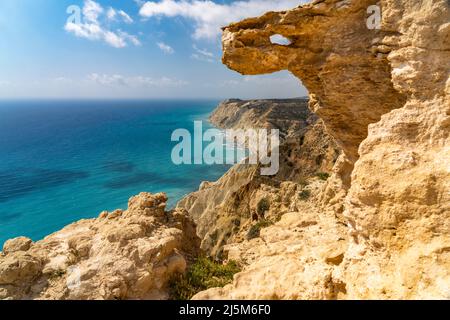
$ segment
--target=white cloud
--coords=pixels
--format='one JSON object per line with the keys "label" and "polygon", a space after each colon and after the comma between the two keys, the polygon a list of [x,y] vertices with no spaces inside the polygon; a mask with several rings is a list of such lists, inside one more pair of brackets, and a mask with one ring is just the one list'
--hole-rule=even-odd
{"label": "white cloud", "polygon": [[200,49],[195,45],[193,45],[194,50],[200,54],[206,57],[213,58],[214,56],[214,54],[210,52],[205,49]]}
{"label": "white cloud", "polygon": [[188,84],[188,82],[182,80],[169,78],[169,77],[154,78],[143,76],[136,76],[128,77],[116,74],[117,75],[112,75],[92,73],[93,74],[88,75],[87,80],[103,86],[114,87],[177,87],[184,86]]}
{"label": "white cloud", "polygon": [[168,54],[172,54],[174,53],[174,49],[170,46],[162,42],[158,42],[157,45],[160,49],[161,50],[165,53]]}
{"label": "white cloud", "polygon": [[115,20],[116,16],[117,16],[117,12],[114,8],[110,7],[107,12],[107,14],[106,14],[108,19],[111,20]]}
{"label": "white cloud", "polygon": [[119,29],[118,28],[117,32],[120,37],[126,41],[128,41],[132,43],[132,44],[136,46],[140,46],[142,44],[139,39],[136,35],[132,35]]}
{"label": "white cloud", "polygon": [[306,1],[303,0],[249,0],[235,1],[229,4],[219,4],[209,0],[163,0],[159,2],[148,1],[140,8],[140,15],[146,18],[166,16],[164,17],[173,17],[180,16],[195,21],[195,29],[194,38],[199,39],[203,38],[212,39],[216,38],[220,33],[220,28],[229,24],[229,23],[236,22],[245,18],[254,16],[258,16],[268,11],[279,11],[293,8]]}
{"label": "white cloud", "polygon": [[91,40],[103,41],[115,48],[124,48],[130,43],[136,46],[141,44],[137,36],[129,34],[119,29],[115,30],[110,30],[102,26],[100,19],[104,14],[108,20],[114,20],[118,15],[126,23],[132,23],[133,21],[130,16],[121,10],[118,11],[113,8],[109,8],[106,12],[102,6],[93,0],[85,0],[82,12],[83,14],[83,23],[79,23],[68,21],[65,26],[65,30],[70,33],[73,33],[76,37],[85,38]]}
{"label": "white cloud", "polygon": [[86,0],[84,3],[83,12],[84,20],[91,23],[98,24],[98,20],[99,16],[104,12],[103,8],[97,3],[91,0]]}
{"label": "white cloud", "polygon": [[214,54],[210,52],[205,49],[201,49],[199,48],[195,45],[193,45],[193,48],[195,52],[191,55],[191,58],[201,61],[210,62],[210,63],[214,62]]}
{"label": "white cloud", "polygon": [[68,78],[64,76],[59,76],[61,77],[58,77],[51,79],[51,81],[57,84],[68,84],[72,83],[72,79]]}
{"label": "white cloud", "polygon": [[119,18],[117,17],[121,18],[122,21],[128,24],[130,24],[134,22],[134,21],[125,11],[121,10],[117,10],[112,7],[109,7],[106,13],[108,20],[115,21]]}
{"label": "white cloud", "polygon": [[125,12],[123,10],[119,10],[118,12],[119,16],[123,19],[124,22],[130,24],[134,22],[132,18]]}

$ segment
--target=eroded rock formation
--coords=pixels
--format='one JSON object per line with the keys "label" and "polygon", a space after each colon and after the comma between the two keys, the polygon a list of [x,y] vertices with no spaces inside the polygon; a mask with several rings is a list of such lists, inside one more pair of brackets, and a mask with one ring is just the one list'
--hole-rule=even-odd
{"label": "eroded rock formation", "polygon": [[[325,123],[328,129],[345,152],[348,158],[353,162],[358,158],[358,146],[367,136],[368,125],[379,121],[381,116],[393,109],[403,106],[405,101],[404,95],[394,89],[390,76],[391,68],[386,59],[386,53],[392,50],[381,41],[386,36],[396,33],[392,30],[369,30],[366,25],[368,6],[377,2],[373,0],[353,1],[318,1],[290,11],[279,13],[270,12],[259,18],[249,19],[229,26],[224,29],[223,41],[224,51],[223,62],[232,69],[247,75],[270,73],[287,69],[300,79],[310,92],[311,108]],[[286,45],[273,44],[269,38],[274,35],[281,35],[289,39],[292,44]]]}
{"label": "eroded rock formation", "polygon": [[[236,275],[232,284],[198,293],[197,299],[374,299],[450,298],[450,3],[445,0],[318,0],[286,12],[270,13],[234,24],[224,29],[224,63],[235,70],[248,75],[289,70],[303,82],[310,92],[309,106],[322,120],[305,109],[305,102],[292,104],[288,111],[274,112],[275,103],[231,100],[221,105],[211,120],[223,127],[255,127],[279,128],[283,134],[280,172],[274,177],[261,177],[256,166],[237,165],[218,181],[203,183],[198,191],[183,199],[176,210],[165,212],[165,195],[142,194],[130,199],[128,211],[103,212],[98,219],[79,221],[35,244],[25,237],[7,241],[0,256],[0,299],[158,299],[167,298],[166,282],[174,272],[183,272],[191,254],[196,255],[200,244],[212,257],[238,260],[244,269]],[[377,4],[382,13],[381,29],[367,29],[367,7]],[[291,43],[285,46],[271,43],[270,37],[276,33],[288,38]],[[334,174],[326,181],[313,176],[318,171],[330,171],[332,166]],[[197,231],[191,219],[198,223]],[[277,118],[276,114],[290,116]]]}
{"label": "eroded rock formation", "polygon": [[152,195],[145,192],[130,199],[128,211],[117,210],[111,213],[103,212],[97,219],[83,220],[70,225],[38,242],[34,243],[29,239],[21,237],[7,241],[0,256],[0,299],[168,299],[167,281],[175,272],[184,272],[190,255],[195,255],[198,249],[199,241],[195,234],[195,226],[183,210],[165,211],[167,197],[163,194]]}
{"label": "eroded rock formation", "polygon": [[[324,182],[316,180],[310,182],[307,189],[303,189],[291,182],[284,182],[280,189],[262,185],[258,191],[258,195],[263,195],[269,199],[271,204],[289,203],[289,207],[279,206],[273,211],[280,215],[278,220],[271,225],[260,230],[259,236],[249,239],[237,239],[223,248],[229,260],[237,261],[244,266],[243,271],[235,275],[233,283],[222,288],[214,288],[197,294],[193,299],[336,299],[342,299],[346,297],[346,285],[334,276],[335,269],[341,264],[348,244],[347,227],[339,221],[332,212],[324,212],[319,209],[318,197]],[[309,199],[302,199],[301,194],[306,190],[312,195]],[[271,211],[268,216],[275,214]]]}
{"label": "eroded rock formation", "polygon": [[[450,109],[450,3],[445,0],[319,0],[286,12],[268,13],[261,17],[248,19],[225,28],[223,37],[224,63],[234,70],[247,75],[273,72],[286,69],[296,75],[310,91],[310,108],[322,118],[328,131],[346,153],[335,165],[334,188],[346,190],[333,200],[342,203],[351,240],[342,263],[334,269],[330,282],[345,285],[345,298],[401,298],[450,298]],[[240,297],[239,292],[252,291],[251,284],[256,282],[259,274],[254,271],[254,276],[242,281],[239,275],[231,287],[207,297]],[[382,15],[381,28],[373,30],[366,27],[368,6],[377,4],[381,7]],[[292,44],[285,46],[270,43],[270,36],[279,34],[289,39]],[[329,202],[335,194],[328,195],[325,200]],[[309,274],[314,278],[320,268]]]}

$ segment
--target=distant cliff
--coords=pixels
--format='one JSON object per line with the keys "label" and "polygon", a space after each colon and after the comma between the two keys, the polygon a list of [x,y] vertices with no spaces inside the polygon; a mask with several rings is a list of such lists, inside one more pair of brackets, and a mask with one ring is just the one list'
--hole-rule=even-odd
{"label": "distant cliff", "polygon": [[265,100],[245,100],[233,99],[222,102],[215,110],[210,117],[210,121],[216,126],[223,129],[241,129],[256,128],[279,129],[283,138],[289,136],[297,136],[301,135],[309,124],[316,122],[318,118],[307,109],[308,103],[308,98],[303,99]]}
{"label": "distant cliff", "polygon": [[[235,165],[219,181],[202,183],[200,190],[189,195],[179,202],[177,209],[170,211],[165,210],[167,199],[163,194],[152,195],[144,193],[130,199],[127,211],[102,212],[97,219],[83,220],[72,224],[38,242],[22,237],[7,241],[0,255],[0,299],[167,299],[169,295],[168,283],[176,273],[182,273],[201,250],[216,259],[227,259],[231,247],[247,242],[248,237],[259,238],[263,228],[280,220],[284,214],[299,210],[309,203],[309,197],[303,196],[311,194],[311,199],[317,199],[320,187],[325,182],[315,175],[330,171],[341,152],[332,139],[324,130],[323,124],[307,107],[307,99],[287,100],[263,100],[243,101],[231,100],[221,103],[211,116],[211,121],[221,128],[278,128],[282,136],[280,171],[275,177],[260,176],[258,166],[246,165]],[[243,267],[249,262],[244,253],[240,259],[236,259]]]}

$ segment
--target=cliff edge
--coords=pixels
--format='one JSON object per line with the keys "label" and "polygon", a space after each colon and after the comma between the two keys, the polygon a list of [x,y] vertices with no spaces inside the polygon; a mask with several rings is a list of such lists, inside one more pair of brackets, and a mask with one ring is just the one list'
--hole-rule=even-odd
{"label": "cliff edge", "polygon": [[184,272],[190,257],[198,253],[199,241],[195,233],[195,226],[183,210],[165,211],[167,197],[163,194],[154,194],[142,193],[129,200],[128,209],[124,211],[102,212],[97,219],[82,220],[72,224],[36,243],[24,237],[9,240],[4,244],[3,251],[0,255],[0,299],[47,299],[51,300],[120,299],[165,299],[169,297],[168,282],[174,274]]}
{"label": "cliff edge", "polygon": [[[224,28],[223,43],[224,51],[223,62],[233,70],[249,75],[288,70],[300,79],[310,92],[310,107],[324,122],[326,129],[344,152],[334,168],[334,174],[327,183],[341,186],[343,191],[337,197],[335,192],[324,191],[324,203],[341,203],[350,239],[341,263],[331,272],[329,281],[345,289],[345,297],[352,299],[385,299],[450,298],[450,78],[450,3],[445,0],[364,0],[358,1],[318,0],[285,12],[270,12],[258,18],[247,19]],[[262,273],[246,274],[245,280],[239,276],[224,290],[211,291],[199,297],[220,298],[244,297],[240,293],[253,291]],[[366,24],[368,16],[367,9],[377,4],[383,12],[380,29],[369,29]],[[290,45],[273,44],[269,38],[273,35],[281,35],[290,40]],[[271,269],[273,279],[286,270],[281,266]],[[319,267],[308,271],[310,277],[321,279]],[[298,272],[305,272],[309,265],[298,265]],[[267,290],[273,287],[267,282]]]}

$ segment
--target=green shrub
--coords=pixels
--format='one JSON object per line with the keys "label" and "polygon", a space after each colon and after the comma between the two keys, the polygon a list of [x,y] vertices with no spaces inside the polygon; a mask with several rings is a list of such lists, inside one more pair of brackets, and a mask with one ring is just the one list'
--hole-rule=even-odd
{"label": "green shrub", "polygon": [[316,176],[321,180],[326,181],[330,176],[330,174],[323,172],[320,172],[316,173]]}
{"label": "green shrub", "polygon": [[257,212],[259,215],[263,215],[266,211],[270,209],[270,205],[269,201],[265,198],[264,198],[260,200],[257,206]]}
{"label": "green shrub", "polygon": [[247,240],[250,240],[259,237],[261,229],[269,226],[273,224],[270,220],[265,219],[260,221],[251,227],[247,234]]}
{"label": "green shrub", "polygon": [[311,194],[310,190],[302,190],[299,194],[300,199],[304,200],[308,200],[310,198]]}
{"label": "green shrub", "polygon": [[176,300],[189,300],[197,293],[204,290],[215,287],[222,287],[232,282],[234,274],[240,271],[239,266],[233,261],[228,262],[228,264],[223,264],[213,261],[209,258],[205,257],[199,257],[188,269],[185,274],[175,274],[169,282],[171,299]]}

